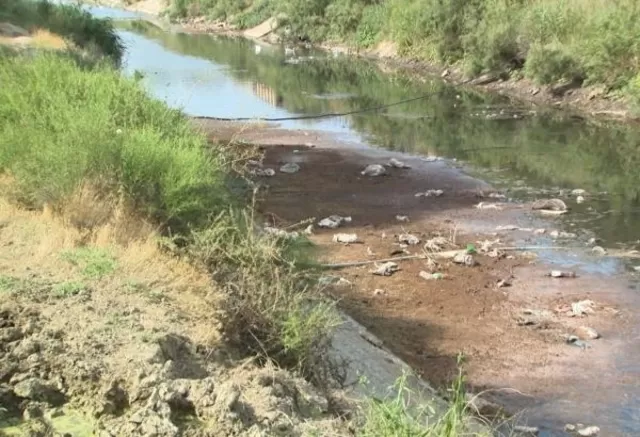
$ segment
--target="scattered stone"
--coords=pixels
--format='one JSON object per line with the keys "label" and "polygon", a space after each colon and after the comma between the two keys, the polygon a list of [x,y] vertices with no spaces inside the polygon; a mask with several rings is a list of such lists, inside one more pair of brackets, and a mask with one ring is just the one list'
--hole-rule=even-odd
{"label": "scattered stone", "polygon": [[54,386],[38,378],[32,377],[19,382],[15,385],[13,390],[17,396],[34,401],[44,402],[53,406],[57,406],[62,405],[65,401],[65,396]]}
{"label": "scattered stone", "polygon": [[576,302],[571,304],[571,310],[572,316],[576,316],[580,317],[581,316],[595,313],[594,309],[595,303],[591,300],[584,300]]}
{"label": "scattered stone", "polygon": [[476,207],[474,208],[486,210],[491,209],[499,210],[503,209],[501,204],[484,202],[481,202],[474,206]]}
{"label": "scattered stone", "polygon": [[594,329],[590,327],[586,326],[581,326],[576,329],[576,335],[578,335],[581,339],[586,340],[593,340],[598,339],[600,338],[600,334]]}
{"label": "scattered stone", "polygon": [[275,175],[275,170],[274,170],[270,168],[258,168],[250,171],[250,174],[261,177],[271,177]]}
{"label": "scattered stone", "polygon": [[403,234],[399,235],[398,239],[400,243],[404,243],[410,245],[416,245],[420,243],[420,239],[414,235],[410,234],[406,233],[408,234]]}
{"label": "scattered stone", "polygon": [[539,431],[539,428],[530,426],[526,426],[516,425],[518,426],[514,426],[513,430],[518,433],[522,434],[531,435],[538,435]]}
{"label": "scattered stone", "polygon": [[396,215],[395,217],[397,221],[402,222],[408,222],[410,221],[408,216],[402,215]]}
{"label": "scattered stone", "polygon": [[339,233],[340,234],[335,234],[333,237],[333,242],[338,243],[346,244],[350,244],[358,242],[358,239],[357,234],[353,234]]}
{"label": "scattered stone", "polygon": [[536,235],[541,235],[546,233],[546,229],[540,228],[538,229],[536,229],[532,232]]}
{"label": "scattered stone", "polygon": [[411,167],[403,162],[398,160],[394,158],[391,158],[389,162],[388,166],[396,168],[405,169],[410,169]]}
{"label": "scattered stone", "polygon": [[564,426],[564,430],[568,432],[571,432],[576,430],[576,426],[572,424],[567,424]]}
{"label": "scattered stone", "polygon": [[552,270],[551,272],[546,275],[555,278],[576,278],[577,276],[575,272],[567,271]]}
{"label": "scattered stone", "polygon": [[375,275],[384,276],[390,276],[394,273],[400,270],[398,265],[393,262],[387,262],[376,266],[375,270],[370,271]]}
{"label": "scattered stone", "polygon": [[577,196],[576,199],[576,203],[581,204],[585,202],[585,198],[582,196]]}
{"label": "scattered stone", "polygon": [[575,189],[571,191],[571,194],[575,196],[579,196],[584,195],[586,194],[586,190],[582,189]]}
{"label": "scattered stone", "polygon": [[586,349],[591,347],[588,343],[584,341],[579,339],[580,338],[574,335],[570,335],[566,337],[566,343],[578,347],[582,349]]}
{"label": "scattered stone", "polygon": [[496,286],[497,288],[510,287],[512,284],[510,279],[508,278],[506,279],[501,279],[497,282]]}
{"label": "scattered stone", "polygon": [[431,189],[424,192],[419,192],[414,195],[416,197],[439,197],[443,195],[444,191],[440,190]]}
{"label": "scattered stone", "polygon": [[599,246],[594,246],[591,250],[594,254],[603,256],[607,254],[607,252],[603,247]]}
{"label": "scattered stone", "polygon": [[566,203],[559,199],[542,199],[534,202],[530,207],[534,210],[543,210],[557,212],[566,212],[568,210]]}
{"label": "scattered stone", "polygon": [[375,164],[369,164],[361,173],[361,175],[374,177],[381,176],[386,174],[386,170],[383,165]]}
{"label": "scattered stone", "polygon": [[476,262],[473,257],[474,256],[464,253],[457,253],[453,258],[453,262],[457,264],[462,264],[469,267],[473,266],[477,263]]}
{"label": "scattered stone", "polygon": [[296,173],[300,170],[300,166],[298,164],[294,163],[287,163],[282,166],[279,169],[280,172],[290,174]]}
{"label": "scattered stone", "polygon": [[426,280],[440,280],[444,278],[444,275],[441,273],[429,273],[424,271],[420,271],[419,273],[419,277]]}
{"label": "scattered stone", "polygon": [[337,215],[332,215],[328,217],[321,220],[318,224],[319,227],[324,228],[334,229],[339,227],[344,223],[351,223],[352,220],[351,217],[344,217]]}
{"label": "scattered stone", "polygon": [[553,238],[560,239],[573,239],[577,238],[577,234],[568,232],[553,230],[549,235]]}
{"label": "scattered stone", "polygon": [[579,435],[583,437],[592,437],[598,435],[600,431],[599,427],[595,426],[590,426],[588,427],[582,428],[577,431],[578,435]]}

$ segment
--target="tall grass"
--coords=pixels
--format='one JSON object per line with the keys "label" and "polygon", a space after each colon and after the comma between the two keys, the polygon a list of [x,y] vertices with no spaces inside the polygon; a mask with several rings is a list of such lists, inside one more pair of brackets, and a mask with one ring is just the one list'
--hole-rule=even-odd
{"label": "tall grass", "polygon": [[119,65],[124,49],[123,44],[115,31],[111,21],[92,17],[89,13],[74,5],[53,4],[46,0],[3,0],[0,4],[0,21],[8,21],[29,30],[45,29],[71,40],[77,47],[85,49],[95,49]]}
{"label": "tall grass", "polygon": [[205,139],[191,130],[187,120],[179,111],[170,109],[163,103],[149,98],[139,85],[108,66],[98,66],[93,69],[82,68],[70,57],[52,54],[38,54],[32,57],[18,56],[3,58],[0,68],[0,172],[8,173],[14,180],[15,195],[26,204],[37,208],[45,203],[60,206],[83,185],[89,184],[97,188],[105,199],[121,198],[138,211],[159,222],[181,228],[206,221],[208,215],[224,208],[228,201],[224,186],[223,154],[210,154],[206,149]]}

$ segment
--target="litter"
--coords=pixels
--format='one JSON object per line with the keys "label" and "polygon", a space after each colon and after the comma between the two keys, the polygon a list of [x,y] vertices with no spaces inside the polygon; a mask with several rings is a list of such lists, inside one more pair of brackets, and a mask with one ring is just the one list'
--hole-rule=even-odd
{"label": "litter", "polygon": [[538,427],[516,425],[518,426],[514,426],[513,430],[518,433],[523,434],[536,435],[540,432]]}
{"label": "litter", "polygon": [[309,224],[305,229],[303,232],[304,235],[312,235],[313,233],[313,224]]}
{"label": "litter", "polygon": [[390,276],[394,273],[400,270],[397,264],[393,262],[386,262],[382,264],[378,265],[377,264],[375,269],[371,271],[374,275],[385,276]]}
{"label": "litter", "polygon": [[386,174],[386,170],[382,165],[376,164],[369,164],[361,173],[361,175],[366,176],[372,176],[372,177],[384,175]]}
{"label": "litter", "polygon": [[580,436],[585,437],[592,437],[597,435],[600,431],[599,427],[595,426],[590,426],[578,430],[577,432]]}
{"label": "litter", "polygon": [[584,349],[586,349],[591,347],[588,343],[584,341],[579,339],[576,335],[571,335],[566,338],[566,343]]}
{"label": "litter", "polygon": [[250,174],[257,176],[264,177],[271,177],[275,175],[275,170],[274,170],[270,168],[257,168],[250,171]]}
{"label": "litter", "polygon": [[571,316],[581,316],[595,313],[594,309],[595,303],[591,300],[585,300],[581,301],[575,302],[571,304]]}
{"label": "litter", "polygon": [[424,192],[419,192],[414,195],[416,197],[439,197],[443,195],[444,191],[442,190],[437,190],[431,189]]}
{"label": "litter", "polygon": [[607,252],[603,247],[599,246],[594,246],[591,250],[594,254],[601,255],[603,256],[607,254]]}
{"label": "litter", "polygon": [[524,309],[521,314],[516,321],[517,325],[522,326],[536,326],[548,321],[554,316],[550,311],[544,310],[528,309]]}
{"label": "litter", "polygon": [[575,196],[585,195],[586,194],[586,190],[582,189],[576,189],[572,190],[571,194]]}
{"label": "litter", "polygon": [[487,197],[491,198],[500,199],[506,199],[506,195],[499,193],[489,193]]}
{"label": "litter", "polygon": [[395,217],[397,221],[402,222],[408,222],[410,221],[408,216],[402,215],[396,215]]}
{"label": "litter", "polygon": [[420,158],[422,161],[427,162],[435,162],[441,160],[442,158],[434,156],[430,156],[426,157]]}
{"label": "litter", "polygon": [[549,234],[552,238],[569,239],[573,239],[578,237],[575,233],[571,233],[567,232],[554,230]]}
{"label": "litter", "polygon": [[370,247],[367,247],[367,256],[375,256],[375,253],[372,251]]}
{"label": "litter", "polygon": [[448,240],[444,237],[435,237],[431,239],[430,239],[425,242],[424,248],[425,250],[436,251],[440,251],[444,248],[449,245],[449,240]]}
{"label": "litter", "polygon": [[321,220],[318,224],[319,227],[324,228],[334,229],[338,227],[344,223],[351,223],[352,220],[351,217],[344,217],[337,215],[332,215],[328,217]]}
{"label": "litter", "polygon": [[417,237],[411,234],[402,234],[400,235],[399,235],[398,239],[400,243],[404,243],[410,245],[416,245],[420,243],[420,239]]}
{"label": "litter", "polygon": [[282,229],[266,226],[268,227],[264,227],[264,231],[269,234],[273,235],[279,238],[288,239],[295,239],[299,237],[299,233],[297,232],[288,232]]}
{"label": "litter", "polygon": [[576,203],[581,204],[585,202],[585,198],[582,196],[577,196],[576,199]]}
{"label": "litter", "polygon": [[513,231],[521,229],[518,226],[514,225],[500,225],[496,227],[497,232],[498,231]]}
{"label": "litter", "polygon": [[476,263],[474,259],[471,255],[463,253],[458,253],[460,254],[456,254],[453,258],[453,262],[457,264],[463,264],[466,266],[470,267],[475,265]]}
{"label": "litter", "polygon": [[475,208],[480,209],[490,209],[501,210],[502,208],[501,204],[493,203],[481,202],[476,205],[475,204]]}
{"label": "litter", "polygon": [[358,239],[357,234],[353,234],[339,233],[340,234],[335,234],[333,237],[333,242],[346,244],[350,244],[358,242]]}
{"label": "litter", "polygon": [[283,173],[292,174],[297,172],[300,170],[300,166],[298,164],[294,163],[287,163],[280,167],[279,171]]}
{"label": "litter", "polygon": [[581,326],[576,329],[576,334],[581,338],[587,340],[594,340],[600,338],[600,334],[594,329],[590,327],[586,326]]}
{"label": "litter", "polygon": [[441,273],[429,273],[425,271],[420,271],[419,273],[419,277],[426,280],[439,280],[444,278],[444,275]]}
{"label": "litter", "polygon": [[540,228],[541,229],[536,229],[532,232],[536,235],[541,235],[546,233],[546,229]]}
{"label": "litter", "polygon": [[551,272],[546,275],[555,278],[573,278],[577,277],[576,273],[567,271],[568,272],[556,270],[552,270]]}
{"label": "litter", "polygon": [[508,278],[504,279],[500,279],[496,284],[496,288],[510,287],[512,284],[510,279]]}
{"label": "litter", "polygon": [[408,165],[394,158],[391,158],[388,165],[391,167],[403,169],[409,169],[412,168]]}

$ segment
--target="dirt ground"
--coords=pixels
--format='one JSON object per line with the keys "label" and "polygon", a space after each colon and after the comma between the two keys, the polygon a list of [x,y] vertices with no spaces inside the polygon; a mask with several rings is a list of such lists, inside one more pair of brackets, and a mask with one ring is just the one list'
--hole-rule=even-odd
{"label": "dirt ground", "polygon": [[[443,389],[458,372],[458,355],[464,355],[464,369],[472,389],[514,414],[546,400],[559,399],[576,404],[567,414],[547,413],[544,422],[562,428],[578,409],[581,413],[574,420],[596,419],[598,406],[604,401],[601,388],[621,383],[625,376],[614,372],[618,351],[632,344],[624,340],[636,316],[624,309],[630,305],[624,282],[579,272],[576,278],[548,278],[551,267],[539,261],[531,252],[507,251],[497,257],[490,253],[473,254],[476,265],[471,267],[444,260],[415,259],[398,262],[400,270],[391,276],[373,276],[371,264],[327,272],[343,279],[328,290],[343,309],[379,337],[387,347],[413,366],[426,380]],[[310,134],[255,127],[238,136],[262,140],[264,155],[262,167],[276,170],[274,176],[256,178],[263,187],[258,208],[271,226],[286,228],[313,217],[314,222],[331,215],[350,216],[353,220],[334,230],[315,228],[311,240],[318,245],[320,259],[326,264],[381,259],[399,255],[398,235],[409,233],[421,239],[419,244],[404,248],[409,254],[424,254],[423,243],[438,236],[443,239],[442,250],[465,248],[470,242],[477,248],[511,246],[515,233],[507,231],[479,233],[464,224],[482,222],[490,229],[516,221],[524,223],[529,206],[503,203],[498,210],[473,208],[480,202],[501,202],[487,184],[466,175],[449,162],[398,155],[388,152],[346,149],[335,143],[333,148],[290,145]],[[387,168],[386,176],[366,177],[360,173],[368,164],[385,164],[395,156],[412,168]],[[572,318],[570,304],[584,300],[594,301],[593,312]],[[332,242],[335,233],[356,233],[359,243],[345,245]],[[206,127],[213,139],[227,139],[232,131],[228,125],[217,131],[211,121]],[[301,169],[292,175],[278,172],[284,163],[297,163]],[[594,328],[603,338],[590,340],[581,327]],[[443,190],[442,196],[418,197],[414,194],[428,190]],[[419,277],[420,272],[441,273],[444,279],[429,280]],[[567,344],[568,335],[576,335],[586,343]],[[524,230],[526,240],[535,241],[534,229]],[[407,221],[398,221],[397,215],[407,216]],[[551,220],[546,233],[554,228]]]}

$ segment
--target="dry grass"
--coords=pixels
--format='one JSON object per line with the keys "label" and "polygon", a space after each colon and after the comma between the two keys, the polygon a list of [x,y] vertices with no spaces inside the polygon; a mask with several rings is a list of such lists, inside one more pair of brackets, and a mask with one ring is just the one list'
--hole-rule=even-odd
{"label": "dry grass", "polygon": [[45,29],[37,29],[28,36],[9,37],[5,36],[0,36],[0,44],[18,47],[23,47],[28,46],[42,49],[63,50],[69,49],[72,45],[61,36]]}

